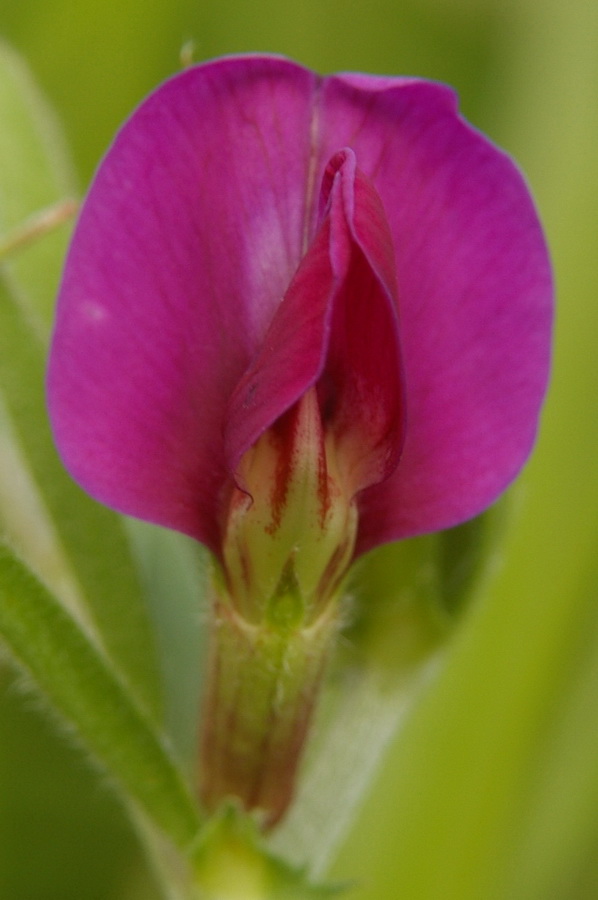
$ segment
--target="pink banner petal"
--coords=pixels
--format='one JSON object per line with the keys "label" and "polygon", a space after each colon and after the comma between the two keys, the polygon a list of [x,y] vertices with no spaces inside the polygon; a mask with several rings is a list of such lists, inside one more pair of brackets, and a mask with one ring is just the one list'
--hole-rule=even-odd
{"label": "pink banner petal", "polygon": [[230,394],[255,351],[301,259],[311,148],[312,97],[316,76],[282,59],[244,56],[188,70],[153,93],[123,128],[100,168],[84,206],[69,255],[60,296],[49,374],[50,410],[58,446],[73,476],[96,498],[124,512],[187,532],[217,550],[219,498],[227,476],[223,450],[224,414]]}
{"label": "pink banner petal", "polygon": [[342,143],[352,146],[361,169],[371,179],[384,204],[395,246],[408,426],[401,462],[390,479],[361,495],[361,524],[358,553],[383,542],[451,526],[480,512],[502,492],[518,472],[533,446],[549,369],[552,298],[551,271],[543,235],[527,187],[512,161],[457,116],[453,92],[443,86],[419,81],[343,76],[326,81],[321,111],[323,154]]}

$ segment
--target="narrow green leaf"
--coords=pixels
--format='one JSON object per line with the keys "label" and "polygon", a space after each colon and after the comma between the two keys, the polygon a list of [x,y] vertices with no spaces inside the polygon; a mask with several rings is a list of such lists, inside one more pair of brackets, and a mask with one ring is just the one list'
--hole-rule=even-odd
{"label": "narrow green leaf", "polygon": [[[2,430],[2,486],[6,502],[0,508],[0,525],[17,543],[33,568],[46,577],[49,546],[55,545],[53,570],[67,561],[105,646],[143,702],[157,713],[160,707],[160,690],[154,643],[135,568],[120,518],[90,501],[67,477],[54,449],[45,411],[44,386],[46,344],[58,278],[67,239],[66,231],[48,233],[48,224],[65,214],[64,202],[74,183],[69,161],[56,120],[17,54],[0,41],[0,239],[5,255],[0,263],[0,385],[12,428]],[[72,582],[71,573],[65,570],[64,576],[51,579],[53,584]],[[24,517],[35,514],[35,520],[28,529]]]}
{"label": "narrow green leaf", "polygon": [[54,522],[58,534],[106,647],[142,700],[156,712],[159,705],[159,686],[153,641],[135,570],[121,521],[115,514],[90,500],[70,479],[56,453],[48,424],[43,392],[45,360],[42,341],[30,326],[14,294],[0,274],[0,382],[17,437],[42,498]]}
{"label": "narrow green leaf", "polygon": [[79,620],[91,626],[91,617],[82,596],[81,590],[68,564],[65,553],[60,545],[55,529],[25,460],[0,391],[0,528],[12,546],[14,546],[46,585]]}
{"label": "narrow green leaf", "polygon": [[209,554],[200,544],[184,535],[134,519],[125,519],[126,529],[139,570],[148,611],[155,628],[157,651],[160,664],[164,698],[164,726],[174,744],[178,757],[193,774],[197,769],[197,739],[202,698],[203,661],[208,653],[208,630],[205,626],[209,591],[211,583]]}
{"label": "narrow green leaf", "polygon": [[185,849],[195,837],[199,824],[197,808],[165,742],[156,732],[145,714],[128,695],[126,687],[92,643],[63,607],[15,556],[4,543],[0,543],[0,633],[17,663],[29,674],[41,692],[74,729],[83,744],[120,786],[125,798],[133,800],[179,847]]}
{"label": "narrow green leaf", "polygon": [[[55,293],[68,236],[67,229],[57,227],[61,220],[67,221],[74,213],[72,200],[69,207],[67,198],[75,195],[75,179],[60,129],[51,109],[35,85],[27,68],[14,51],[0,40],[0,244],[9,249],[16,238],[16,245],[6,265],[27,304],[29,314],[37,320],[46,334],[52,318]],[[42,229],[47,232],[43,240],[30,241],[26,249],[28,231],[34,235]],[[54,229],[47,217],[54,218]]]}

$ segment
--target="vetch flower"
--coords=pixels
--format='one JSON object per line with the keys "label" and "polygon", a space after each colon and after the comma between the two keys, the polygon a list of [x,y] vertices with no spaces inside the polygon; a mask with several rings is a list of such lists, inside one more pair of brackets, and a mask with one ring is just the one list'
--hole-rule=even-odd
{"label": "vetch flower", "polygon": [[423,80],[355,75],[319,76],[283,58],[249,56],[224,59],[185,71],[152,94],[124,126],[100,168],[81,213],[68,258],[59,300],[48,378],[50,412],[58,448],[73,476],[97,499],[126,513],[185,532],[208,546],[218,561],[212,671],[203,744],[204,800],[212,807],[230,793],[273,823],[285,810],[323,666],[338,620],[338,595],[352,559],[378,544],[455,525],[485,509],[515,477],[532,447],[548,375],[552,296],[550,269],[544,239],[526,186],[512,162],[460,118],[452,90]]}

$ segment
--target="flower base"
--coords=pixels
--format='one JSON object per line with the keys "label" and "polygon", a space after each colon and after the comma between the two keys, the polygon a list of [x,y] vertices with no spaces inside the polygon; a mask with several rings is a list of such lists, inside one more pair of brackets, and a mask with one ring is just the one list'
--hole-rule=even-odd
{"label": "flower base", "polygon": [[207,808],[214,812],[226,799],[235,799],[248,811],[254,812],[262,828],[271,828],[282,818],[292,798],[298,766],[314,709],[319,687],[338,626],[338,603],[331,604],[327,611],[307,627],[291,626],[268,619],[258,624],[247,622],[228,604],[216,600],[201,750],[201,798]]}

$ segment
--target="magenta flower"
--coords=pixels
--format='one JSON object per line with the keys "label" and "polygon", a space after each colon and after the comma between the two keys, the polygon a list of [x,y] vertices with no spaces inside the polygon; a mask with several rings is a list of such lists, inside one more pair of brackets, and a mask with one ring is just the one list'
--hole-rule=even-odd
{"label": "magenta flower", "polygon": [[323,417],[355,457],[359,515],[357,553],[386,541],[452,526],[485,509],[513,479],[530,451],[547,380],[552,283],[544,240],[526,187],[512,163],[458,117],[452,90],[416,79],[347,75],[321,78],[282,58],[245,57],[225,59],[187,71],[157,89],[126,124],[101,167],[82,212],[65,270],[49,371],[50,409],[58,446],[71,473],[93,496],[116,509],[190,534],[220,555],[224,501],[241,457],[257,438],[315,384],[318,388]]}
{"label": "magenta flower", "polygon": [[[460,118],[451,89],[416,79],[345,75],[322,78],[282,58],[252,56],[219,60],[176,76],[151,95],[125,125],[100,168],[82,211],[64,273],[49,371],[50,411],[58,447],[73,476],[97,499],[123,512],[185,532],[208,546],[219,560],[236,607],[253,620],[260,593],[278,591],[282,572],[318,595],[331,593],[353,557],[381,543],[452,526],[482,511],[509,485],[530,452],[547,381],[552,304],[551,275],[543,236],[526,186],[512,162]],[[298,549],[304,540],[308,559],[304,572]]]}

